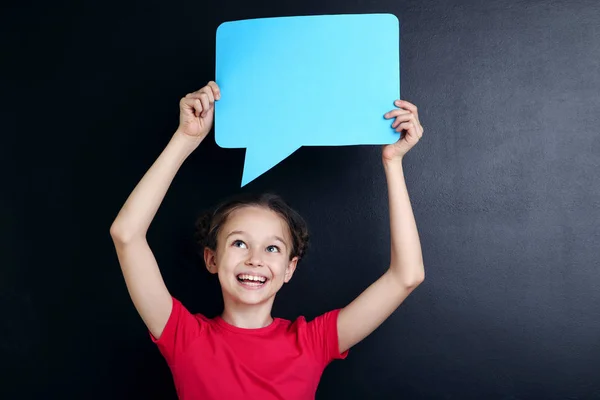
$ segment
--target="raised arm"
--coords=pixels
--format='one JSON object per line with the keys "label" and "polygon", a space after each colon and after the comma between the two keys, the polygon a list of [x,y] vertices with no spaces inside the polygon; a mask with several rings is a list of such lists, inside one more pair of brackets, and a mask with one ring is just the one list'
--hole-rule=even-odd
{"label": "raised arm", "polygon": [[396,101],[396,105],[402,108],[391,111],[384,116],[388,118],[397,118],[392,126],[398,131],[407,131],[398,142],[384,147],[382,157],[388,187],[391,242],[391,260],[389,268],[379,279],[372,284],[351,303],[340,311],[338,318],[338,333],[340,352],[344,352],[370,334],[393,313],[415,288],[424,280],[424,266],[418,233],[404,177],[402,161],[405,154],[416,144],[423,134],[423,130],[418,118],[417,107],[407,102]]}
{"label": "raised arm", "polygon": [[110,228],[110,233],[113,240],[128,291],[136,309],[154,337],[159,338],[170,315],[172,304],[172,298],[165,285],[155,258],[146,240],[146,233],[176,174],[187,157],[195,150],[211,129],[214,115],[214,101],[220,98],[219,87],[212,80],[207,86],[180,99],[180,125],[166,147],[129,196]]}

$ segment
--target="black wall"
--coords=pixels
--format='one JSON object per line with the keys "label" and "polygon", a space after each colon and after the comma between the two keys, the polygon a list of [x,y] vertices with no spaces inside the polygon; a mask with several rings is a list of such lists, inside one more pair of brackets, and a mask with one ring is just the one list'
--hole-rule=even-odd
{"label": "black wall", "polygon": [[[405,174],[420,234],[427,279],[386,323],[352,350],[347,360],[334,362],[323,374],[318,399],[600,399],[600,128],[600,4],[596,1],[361,1],[295,2],[149,2],[13,2],[0,12],[2,119],[1,133],[0,362],[0,399],[175,399],[171,375],[129,299],[109,234],[109,227],[130,192],[167,143],[178,124],[178,99],[214,78],[215,30],[222,21],[271,16],[390,12],[401,21],[401,97],[418,105],[426,135],[405,159]],[[280,293],[274,311],[280,317],[313,316],[348,303],[387,268],[389,260],[387,196],[379,146],[303,148],[242,190],[273,190],[284,196],[306,217],[312,230],[313,246],[291,283]],[[219,149],[211,135],[183,166],[152,224],[148,237],[169,289],[193,311],[216,315],[222,306],[218,284],[203,268],[192,247],[193,222],[199,211],[240,190],[244,151]],[[356,96],[360,96],[361,82],[356,82]]]}

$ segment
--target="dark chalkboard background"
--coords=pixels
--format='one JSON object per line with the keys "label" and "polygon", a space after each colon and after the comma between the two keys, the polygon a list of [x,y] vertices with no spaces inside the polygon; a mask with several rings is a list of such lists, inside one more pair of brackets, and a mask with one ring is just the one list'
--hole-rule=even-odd
{"label": "dark chalkboard background", "polygon": [[[1,129],[0,352],[0,399],[175,399],[171,374],[130,302],[108,230],[128,194],[163,149],[178,124],[178,99],[214,78],[215,29],[223,21],[257,17],[378,12],[395,13],[401,22],[401,97],[418,105],[426,135],[405,159],[405,173],[422,243],[427,279],[383,326],[352,350],[347,360],[334,362],[325,372],[318,393],[318,399],[600,399],[600,4],[596,1],[447,1],[335,0],[295,2],[123,2],[11,2],[0,13],[2,125]],[[302,313],[308,317],[348,303],[387,268],[389,259],[387,194],[378,145],[329,148],[303,148],[243,190],[273,190],[287,198],[309,221],[314,245],[292,282],[280,293],[274,313],[290,319]],[[201,210],[238,191],[245,150],[220,149],[211,137],[184,163],[151,227],[148,237],[169,289],[194,311],[214,315],[221,309],[220,289],[195,256],[191,240],[194,219]]]}

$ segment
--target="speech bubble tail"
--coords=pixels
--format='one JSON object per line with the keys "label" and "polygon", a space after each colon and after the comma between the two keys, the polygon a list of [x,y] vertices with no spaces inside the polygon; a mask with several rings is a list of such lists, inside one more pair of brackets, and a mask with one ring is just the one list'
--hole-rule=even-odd
{"label": "speech bubble tail", "polygon": [[269,141],[258,145],[254,145],[247,147],[241,185],[242,187],[249,183],[278,164],[298,149],[300,146],[289,143],[277,143],[274,141]]}

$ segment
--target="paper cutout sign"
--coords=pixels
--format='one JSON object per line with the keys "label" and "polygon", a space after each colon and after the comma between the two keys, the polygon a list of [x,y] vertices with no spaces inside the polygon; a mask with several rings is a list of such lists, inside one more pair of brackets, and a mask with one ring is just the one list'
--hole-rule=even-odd
{"label": "paper cutout sign", "polygon": [[400,93],[399,38],[399,22],[396,16],[389,14],[354,14],[267,18],[225,22],[218,27],[216,37],[216,81],[221,90],[221,99],[215,103],[215,141],[222,148],[247,148],[242,179],[242,187],[272,168],[302,146],[382,145],[395,142],[400,136],[391,126],[393,120],[387,120],[382,116],[392,109]]}

